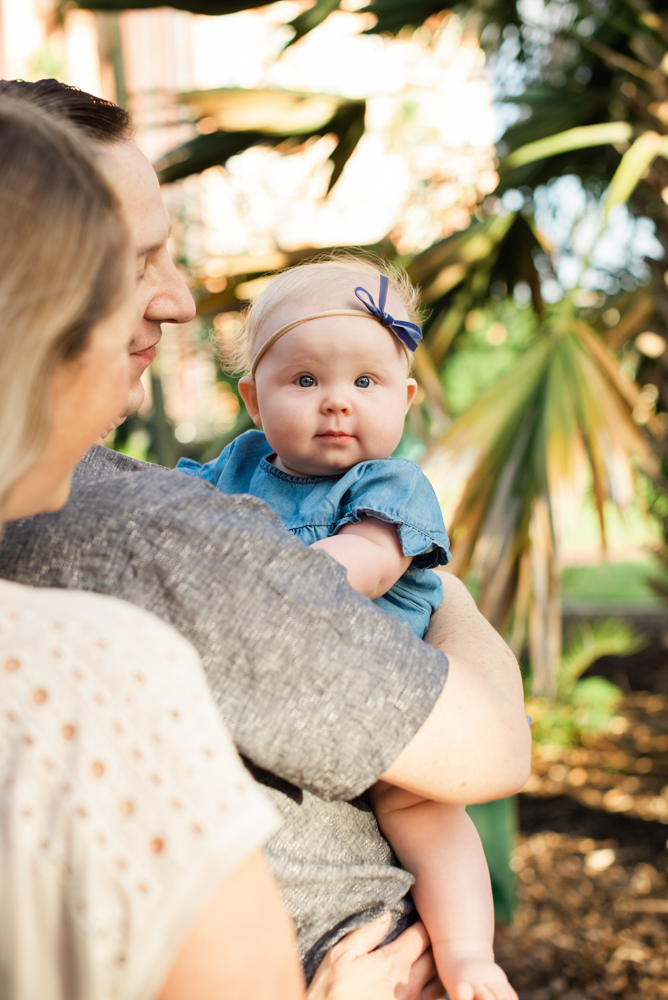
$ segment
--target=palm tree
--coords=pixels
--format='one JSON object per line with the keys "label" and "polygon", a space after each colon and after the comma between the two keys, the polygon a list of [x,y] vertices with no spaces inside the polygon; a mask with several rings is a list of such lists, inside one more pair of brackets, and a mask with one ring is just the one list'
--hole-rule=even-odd
{"label": "palm tree", "polygon": [[333,168],[327,191],[335,185],[364,131],[366,102],[325,94],[301,93],[284,90],[222,88],[217,90],[195,91],[180,95],[180,102],[192,109],[194,118],[205,118],[216,123],[217,128],[200,135],[171,151],[155,165],[161,183],[168,183],[226,162],[229,158],[254,145],[278,146],[284,143],[297,144],[316,136],[335,135],[338,141],[330,156]]}
{"label": "palm tree", "polygon": [[[588,466],[604,540],[606,501],[623,505],[636,467],[656,478],[659,469],[650,444],[663,451],[663,426],[651,410],[641,406],[641,386],[623,374],[615,353],[657,313],[668,316],[668,300],[663,275],[668,259],[655,264],[652,288],[636,288],[631,295],[606,295],[599,309],[577,309],[578,294],[567,296],[558,308],[546,308],[541,299],[537,260],[545,259],[545,245],[531,212],[522,218],[482,221],[463,234],[428,250],[411,264],[412,273],[436,288],[477,235],[488,239],[452,283],[434,304],[434,318],[425,341],[435,364],[440,366],[458,336],[468,310],[486,300],[493,279],[510,289],[520,280],[528,281],[541,331],[514,367],[451,426],[438,447],[451,452],[472,451],[472,466],[454,519],[454,556],[457,572],[465,574],[481,541],[485,550],[478,563],[481,577],[480,607],[499,628],[512,622],[511,641],[519,650],[527,623],[535,692],[555,694],[561,632],[558,579],[557,505],[565,482],[577,479],[583,465]],[[522,186],[530,206],[532,190],[565,172],[607,180],[604,214],[630,199],[631,211],[654,218],[662,246],[668,249],[668,210],[660,195],[667,185],[668,61],[665,57],[668,20],[644,5],[614,0],[604,6],[580,2],[576,15],[543,44],[544,65],[533,69],[534,77],[521,99],[530,114],[503,136],[509,153],[501,160],[499,193]],[[528,65],[536,27],[523,20],[515,4],[472,5],[484,26],[501,28],[510,20],[520,25],[518,56]],[[601,315],[619,302],[625,313],[610,331],[605,328]],[[376,0],[375,7],[393,6]]]}

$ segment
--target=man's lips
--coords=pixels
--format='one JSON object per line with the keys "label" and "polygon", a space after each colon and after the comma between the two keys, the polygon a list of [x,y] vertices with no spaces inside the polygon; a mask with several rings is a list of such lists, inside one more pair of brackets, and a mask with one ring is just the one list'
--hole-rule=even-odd
{"label": "man's lips", "polygon": [[146,365],[151,364],[155,358],[156,354],[156,345],[154,344],[141,351],[132,353],[129,357],[139,360]]}

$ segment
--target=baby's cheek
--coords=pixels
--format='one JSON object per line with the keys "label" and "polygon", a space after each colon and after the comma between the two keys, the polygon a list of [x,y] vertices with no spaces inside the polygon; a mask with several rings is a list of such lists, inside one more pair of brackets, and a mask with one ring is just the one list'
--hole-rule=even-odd
{"label": "baby's cheek", "polygon": [[384,405],[377,407],[371,426],[375,447],[388,454],[392,453],[398,445],[402,435],[405,421],[405,414],[403,408],[398,405],[396,399],[392,398],[383,401]]}
{"label": "baby's cheek", "polygon": [[277,420],[276,431],[286,438],[290,438],[296,435],[299,436],[303,434],[309,424],[308,416],[297,407],[288,406],[283,408]]}
{"label": "baby's cheek", "polygon": [[263,429],[271,446],[279,453],[297,442],[304,435],[307,421],[299,409],[291,406],[288,402],[273,408],[265,415]]}

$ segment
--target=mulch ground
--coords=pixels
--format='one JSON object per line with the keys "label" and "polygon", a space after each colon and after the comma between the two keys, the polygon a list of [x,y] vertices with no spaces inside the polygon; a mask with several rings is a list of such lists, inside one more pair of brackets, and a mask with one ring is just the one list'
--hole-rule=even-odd
{"label": "mulch ground", "polygon": [[519,907],[514,924],[497,929],[496,955],[522,1000],[618,1000],[651,1000],[668,997],[668,849],[668,696],[634,691],[628,695],[621,718],[608,735],[579,748],[536,748],[533,773],[520,800],[521,839],[511,863],[518,876]]}

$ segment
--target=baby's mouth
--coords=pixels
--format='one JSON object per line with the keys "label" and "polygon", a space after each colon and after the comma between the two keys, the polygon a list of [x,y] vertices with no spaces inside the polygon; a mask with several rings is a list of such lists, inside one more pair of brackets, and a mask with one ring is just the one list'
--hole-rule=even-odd
{"label": "baby's mouth", "polygon": [[352,440],[354,436],[342,431],[328,431],[315,436],[321,439],[343,443]]}

